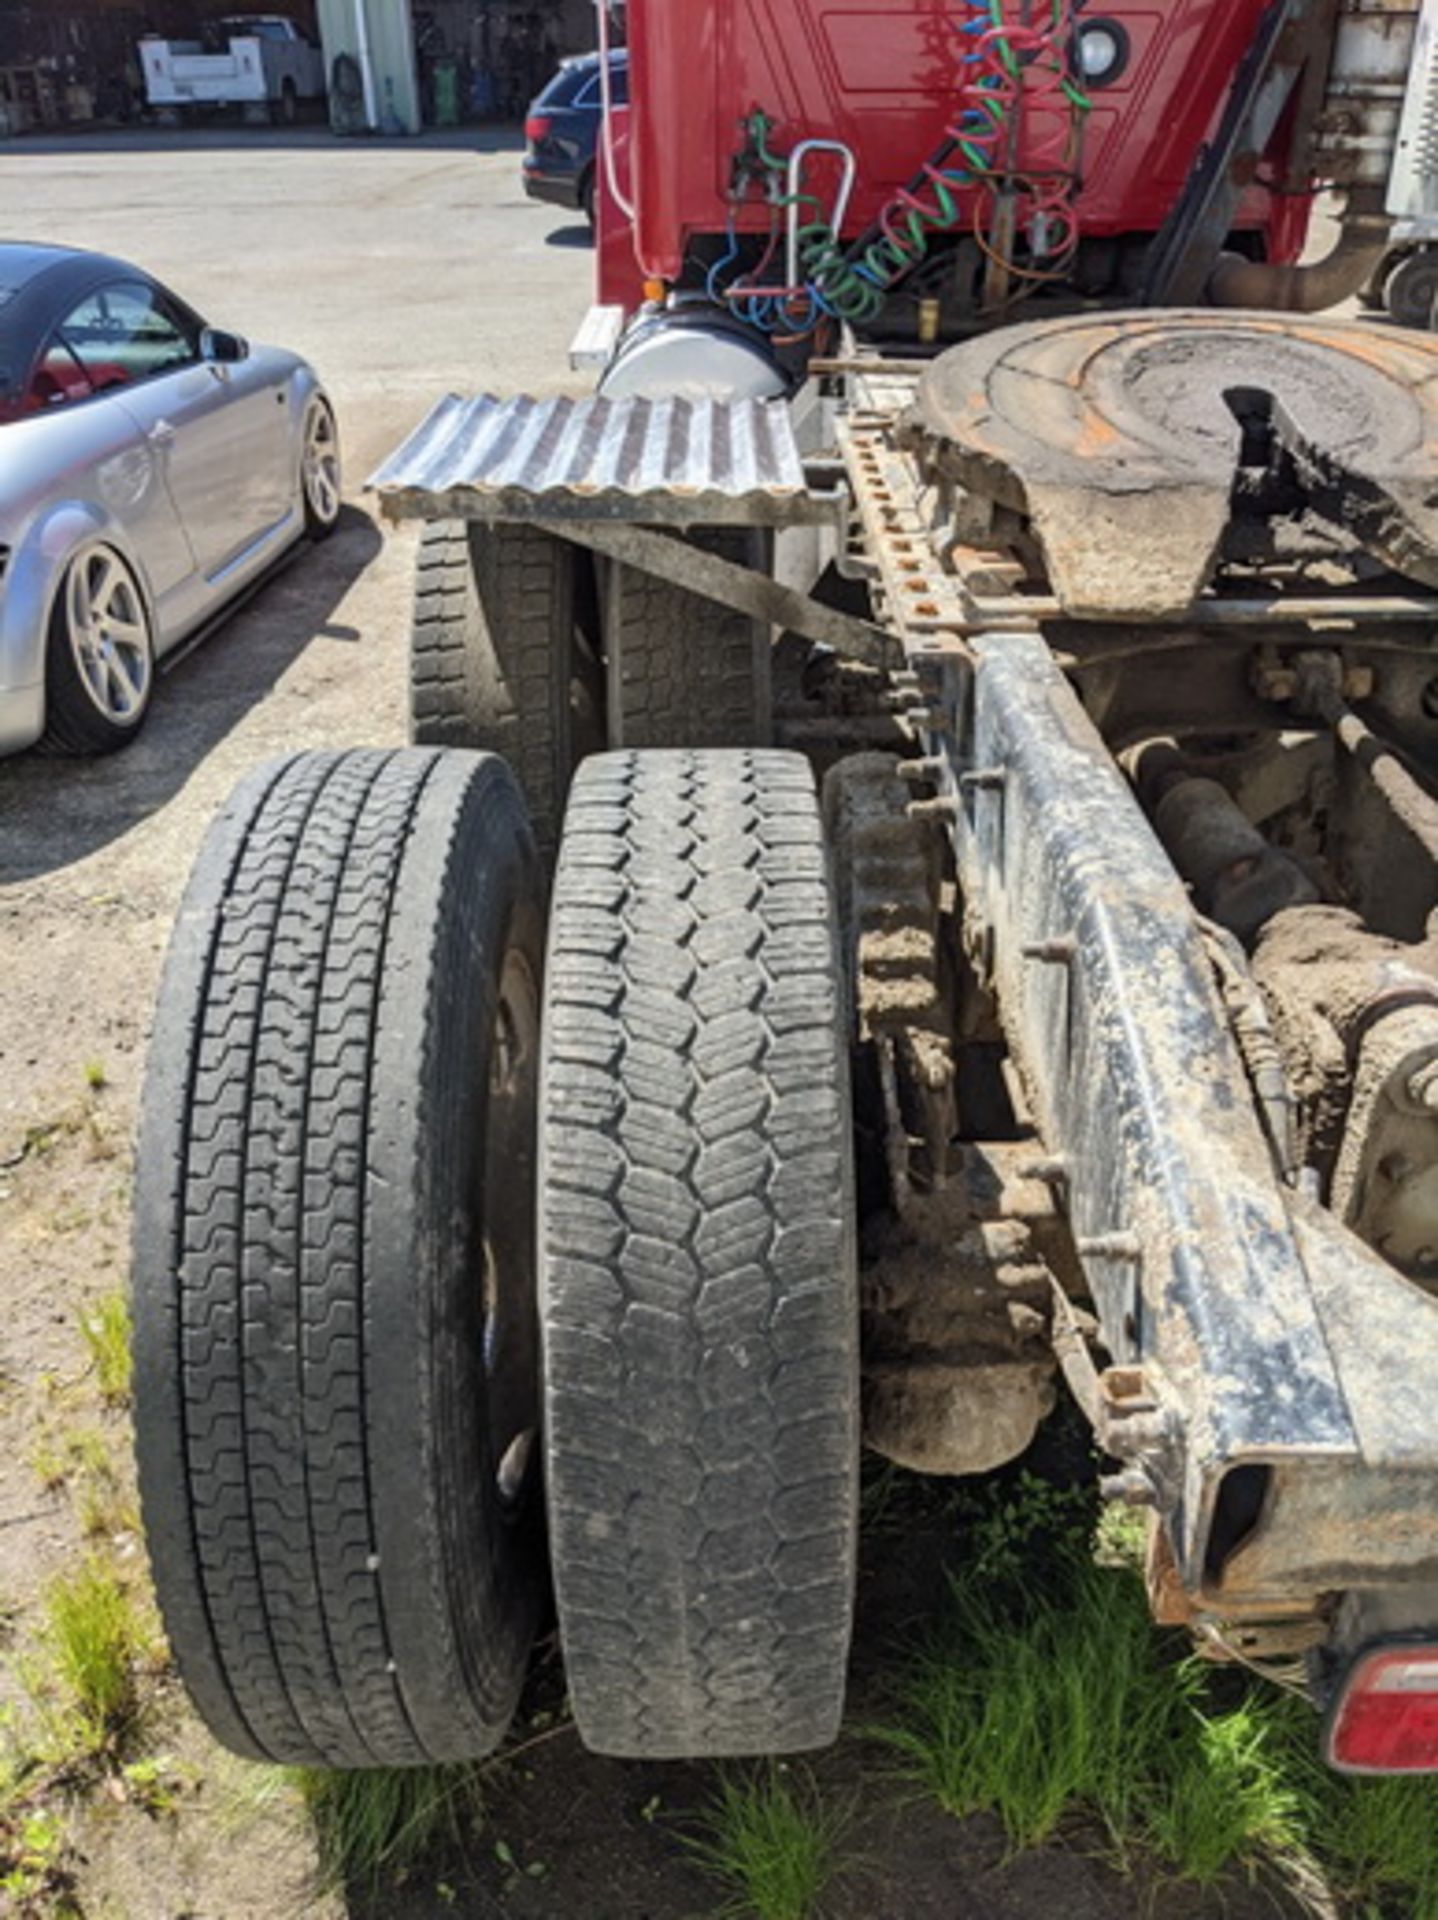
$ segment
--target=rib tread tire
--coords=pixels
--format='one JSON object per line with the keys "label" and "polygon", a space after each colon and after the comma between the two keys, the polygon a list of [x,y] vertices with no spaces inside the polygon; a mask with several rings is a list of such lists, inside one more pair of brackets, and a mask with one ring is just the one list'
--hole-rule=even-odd
{"label": "rib tread tire", "polygon": [[539,528],[455,522],[432,522],[422,533],[418,552],[411,640],[411,738],[418,744],[456,746],[493,752],[506,758],[520,780],[542,852],[552,855],[577,754],[573,708],[575,552],[570,544]]}
{"label": "rib tread tire", "polygon": [[171,942],[147,1065],[136,1173],[133,1274],[135,1428],[143,1514],[162,1612],[181,1674],[204,1720],[223,1743],[250,1758],[339,1767],[412,1764],[485,1754],[503,1737],[521,1683],[540,1591],[533,1529],[497,1519],[483,1421],[482,1304],[476,1278],[475,1156],[482,1150],[484,1065],[499,960],[517,945],[541,968],[543,880],[514,779],[494,757],[406,750],[297,755],[250,776],[218,817],[196,863]]}
{"label": "rib tread tire", "polygon": [[[770,630],[746,615],[634,567],[614,566],[608,570],[606,632],[609,642],[608,708],[611,741],[626,748],[707,748],[764,746],[771,732]],[[691,534],[691,543],[737,564],[754,564],[763,538],[744,528],[718,528]]]}
{"label": "rib tread tire", "polygon": [[841,1718],[855,1579],[858,1422],[858,1338],[849,1101],[832,896],[811,772],[801,756],[776,751],[607,753],[583,764],[572,791],[554,889],[541,1072],[540,1287],[546,1385],[546,1492],[561,1635],[571,1701],[584,1743],[603,1754],[658,1758],[796,1751],[832,1741]]}

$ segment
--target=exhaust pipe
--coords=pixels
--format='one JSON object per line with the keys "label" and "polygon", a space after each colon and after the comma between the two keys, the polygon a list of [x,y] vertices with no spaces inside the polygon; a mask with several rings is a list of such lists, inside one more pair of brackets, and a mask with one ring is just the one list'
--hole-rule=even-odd
{"label": "exhaust pipe", "polygon": [[[1348,191],[1339,239],[1326,258],[1301,265],[1268,264],[1229,253],[1221,254],[1208,280],[1207,297],[1216,306],[1317,313],[1359,293],[1379,266],[1391,235],[1385,200],[1413,58],[1420,8],[1411,0],[1340,0],[1323,102],[1312,131],[1311,160],[1318,176]],[[1424,0],[1427,12],[1435,12],[1433,0]]]}
{"label": "exhaust pipe", "polygon": [[1337,241],[1331,252],[1319,260],[1303,264],[1279,264],[1255,261],[1232,252],[1221,253],[1207,283],[1206,298],[1214,306],[1281,311],[1308,314],[1322,311],[1358,294],[1376,271],[1389,245],[1391,223],[1384,209],[1382,187],[1370,185],[1351,189]]}

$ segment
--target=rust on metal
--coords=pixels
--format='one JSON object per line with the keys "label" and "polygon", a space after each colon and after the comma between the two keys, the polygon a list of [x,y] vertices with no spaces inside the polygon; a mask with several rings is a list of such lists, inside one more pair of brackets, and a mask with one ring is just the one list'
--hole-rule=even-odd
{"label": "rust on metal", "polygon": [[949,1474],[984,1472],[1022,1454],[1055,1401],[1055,1358],[1048,1328],[1054,1285],[1046,1254],[1051,1236],[1061,1230],[1051,1193],[1034,1183],[1020,1193],[1011,1160],[1020,1147],[973,1147],[953,1181],[939,1192],[913,1195],[873,1261],[860,1272],[864,1338],[863,1400],[865,1440],[877,1451],[911,1470]]}
{"label": "rust on metal", "polygon": [[1438,521],[1430,450],[1438,435],[1438,338],[1413,332],[1374,334],[1352,323],[1205,311],[1164,311],[1113,316],[1073,316],[995,331],[941,354],[921,381],[907,431],[936,471],[998,506],[1026,515],[1042,550],[1052,588],[1066,615],[1097,619],[1174,619],[1197,600],[1217,564],[1243,448],[1240,408],[1260,397],[1275,436],[1316,505],[1387,566],[1428,586],[1438,585]]}

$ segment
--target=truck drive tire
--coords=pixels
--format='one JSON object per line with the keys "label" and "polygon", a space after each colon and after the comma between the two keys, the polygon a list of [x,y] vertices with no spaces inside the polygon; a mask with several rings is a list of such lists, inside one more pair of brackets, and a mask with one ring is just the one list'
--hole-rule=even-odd
{"label": "truck drive tire", "polygon": [[587,761],[574,782],[554,890],[541,1064],[540,1271],[549,1535],[569,1693],[581,1736],[593,1751],[627,1757],[666,1758],[795,1751],[832,1741],[841,1717],[853,1600],[859,1419],[854,1217],[846,1048],[831,892],[811,773],[798,754],[676,751],[608,754]]}
{"label": "truck drive tire", "polygon": [[1427,331],[1433,324],[1435,301],[1438,297],[1438,247],[1421,246],[1406,254],[1392,269],[1384,282],[1383,304],[1392,319],[1404,326]]}
{"label": "truck drive tire", "polygon": [[181,908],[164,974],[146,1076],[136,1174],[133,1281],[135,1427],[144,1520],[161,1609],[180,1671],[201,1715],[222,1743],[251,1758],[349,1768],[455,1760],[490,1752],[504,1735],[520,1689],[542,1589],[538,1506],[538,1332],[533,1300],[534,1106],[543,931],[541,870],[515,781],[494,756],[407,750],[299,755],[263,768],[239,787],[205,841]]}
{"label": "truck drive tire", "polygon": [[526,797],[542,854],[553,857],[571,773],[584,754],[604,746],[603,693],[598,670],[580,631],[581,556],[571,544],[539,528],[438,521],[425,528],[419,547],[411,640],[411,737],[418,744],[467,746],[502,754],[515,770]]}
{"label": "truck drive tire", "polygon": [[[612,564],[605,569],[602,601],[608,681],[607,704],[611,745],[626,747],[764,747],[771,737],[770,631],[752,618],[635,568]],[[690,534],[691,543],[722,558],[761,569],[767,543],[761,531],[743,528],[711,528]]]}

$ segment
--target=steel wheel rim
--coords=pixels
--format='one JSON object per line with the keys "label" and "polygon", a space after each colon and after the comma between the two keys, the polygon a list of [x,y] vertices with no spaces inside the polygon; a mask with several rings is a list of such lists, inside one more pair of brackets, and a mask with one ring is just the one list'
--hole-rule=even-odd
{"label": "steel wheel rim", "polygon": [[491,1465],[502,1508],[512,1510],[520,1504],[537,1464],[539,1381],[538,1325],[533,1293],[535,1265],[534,1179],[536,1162],[539,1034],[539,991],[528,964],[513,950],[505,956],[490,1034],[488,1099],[481,1203],[483,1223],[483,1348]]}
{"label": "steel wheel rim", "polygon": [[336,519],[341,504],[338,443],[333,417],[325,405],[316,405],[311,410],[306,430],[303,460],[303,477],[306,499],[314,515],[325,525]]}
{"label": "steel wheel rim", "polygon": [[81,685],[96,710],[117,726],[136,724],[148,699],[153,671],[147,619],[139,587],[127,564],[111,549],[98,546],[86,549],[71,563],[66,582],[66,615],[70,652]]}

